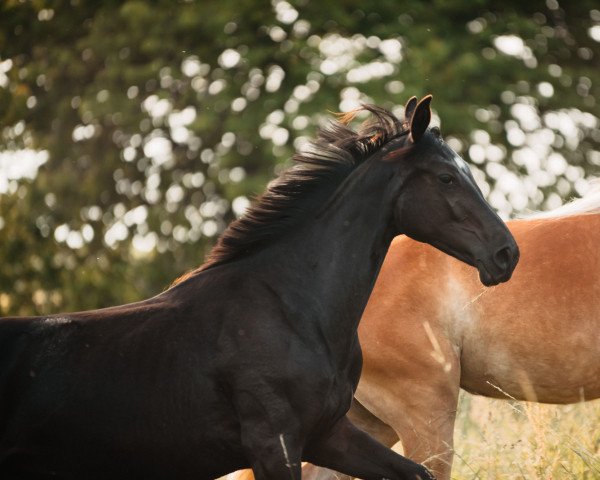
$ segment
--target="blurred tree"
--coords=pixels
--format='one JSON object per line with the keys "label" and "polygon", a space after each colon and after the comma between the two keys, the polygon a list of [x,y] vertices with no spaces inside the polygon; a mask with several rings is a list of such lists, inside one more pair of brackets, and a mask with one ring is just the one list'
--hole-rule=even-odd
{"label": "blurred tree", "polygon": [[543,2],[440,0],[373,0],[328,2],[275,0],[271,2],[219,0],[183,1],[6,0],[0,4],[0,151],[0,314],[30,314],[103,307],[156,294],[187,269],[199,264],[215,237],[282,166],[313,132],[327,111],[347,110],[369,100],[400,112],[407,97],[432,92],[446,139],[473,164],[477,178],[493,205],[506,216],[526,208],[553,207],[575,193],[582,193],[600,164],[598,106],[600,14],[595,1]]}

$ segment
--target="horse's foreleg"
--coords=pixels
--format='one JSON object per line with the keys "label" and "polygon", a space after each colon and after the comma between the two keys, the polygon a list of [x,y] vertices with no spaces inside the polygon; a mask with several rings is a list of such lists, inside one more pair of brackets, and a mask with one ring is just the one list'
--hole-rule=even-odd
{"label": "horse's foreleg", "polygon": [[254,474],[255,480],[301,480],[301,462],[302,448],[295,422],[293,412],[286,402],[273,396],[269,397],[263,394],[266,400],[262,399],[260,395],[250,394],[242,390],[236,398],[236,407],[240,420],[240,432],[241,446]]}
{"label": "horse's foreleg", "polygon": [[242,438],[243,446],[249,461],[256,480],[301,480],[301,453],[295,441],[287,434],[282,433],[275,438],[271,437],[263,437],[259,434],[253,436],[253,438]]}
{"label": "horse's foreleg", "polygon": [[449,480],[452,466],[454,452],[453,445],[453,433],[456,410],[439,410],[435,412],[438,416],[430,416],[422,411],[413,412],[405,410],[406,419],[395,426],[401,438],[404,450],[404,454],[410,458],[423,463],[433,472],[439,480]]}
{"label": "horse's foreleg", "polygon": [[362,377],[356,395],[367,409],[394,429],[400,438],[406,456],[427,466],[439,480],[449,480],[453,457],[453,434],[459,390],[460,366],[458,356],[452,354],[448,353],[445,359],[447,363],[441,364],[426,357],[426,350],[420,358],[416,353],[410,362],[395,362],[395,369],[389,369],[379,375],[371,373]]}
{"label": "horse's foreleg", "polygon": [[[390,447],[398,442],[399,438],[395,431],[389,426],[378,419],[355,399],[352,404],[352,406],[347,415],[349,419],[356,427],[365,432],[384,445]],[[321,467],[307,463],[302,469],[303,480],[352,480],[353,477]]]}
{"label": "horse's foreleg", "polygon": [[[389,426],[377,418],[356,400],[354,400],[352,406],[347,415],[349,419],[356,427],[365,432],[384,445],[390,447],[397,443],[399,438],[395,431]],[[302,476],[303,480],[352,480],[353,477],[308,463],[302,467]]]}
{"label": "horse's foreleg", "polygon": [[366,480],[380,480],[384,478],[392,480],[425,480],[433,478],[426,468],[407,459],[397,454],[354,426],[347,418],[343,417],[322,438],[308,447],[305,456],[306,460],[314,464],[322,466]]}

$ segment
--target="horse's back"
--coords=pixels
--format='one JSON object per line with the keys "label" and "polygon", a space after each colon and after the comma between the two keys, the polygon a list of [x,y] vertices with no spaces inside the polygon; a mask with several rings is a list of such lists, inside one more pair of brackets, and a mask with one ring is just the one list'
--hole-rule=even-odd
{"label": "horse's back", "polygon": [[5,363],[6,359],[11,357],[11,353],[19,343],[19,340],[23,339],[31,330],[34,322],[39,319],[37,317],[5,317],[0,319],[0,369]]}
{"label": "horse's back", "polygon": [[[177,294],[167,294],[158,299],[93,311],[71,313],[48,317],[14,318],[0,319],[0,479],[14,471],[45,470],[47,464],[54,464],[68,478],[169,478],[173,473],[173,464],[179,465],[176,478],[211,478],[219,476],[221,466],[233,461],[237,467],[239,453],[219,448],[216,442],[226,438],[233,444],[237,438],[237,422],[214,379],[214,351],[205,349],[206,337],[216,335],[208,320],[197,322],[199,307],[177,303]],[[146,458],[143,462],[131,460],[127,452],[134,447]],[[209,447],[214,451],[211,457],[197,454]],[[118,468],[111,470],[107,466],[119,464]]]}
{"label": "horse's back", "polygon": [[[6,391],[4,386],[21,355],[27,347],[28,336],[34,327],[34,322],[38,319],[35,317],[23,317],[19,318],[8,317],[4,318],[0,318],[0,391]],[[0,406],[3,402],[4,394],[0,398]]]}

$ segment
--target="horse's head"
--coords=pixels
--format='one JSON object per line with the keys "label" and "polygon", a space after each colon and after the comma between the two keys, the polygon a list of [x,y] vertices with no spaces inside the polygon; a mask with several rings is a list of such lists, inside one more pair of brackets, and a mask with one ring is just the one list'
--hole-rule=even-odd
{"label": "horse's head", "polygon": [[[462,261],[478,269],[481,282],[487,286],[494,285],[509,279],[518,261],[519,251],[514,238],[504,223],[487,203],[475,182],[465,161],[444,142],[437,127],[428,128],[431,116],[430,109],[431,95],[418,102],[414,96],[406,105],[406,123],[410,125],[408,137],[403,143],[410,146],[406,154],[398,156],[406,169],[395,207],[396,225],[400,232],[420,241],[428,243]],[[394,161],[394,150],[387,154],[388,161]]]}

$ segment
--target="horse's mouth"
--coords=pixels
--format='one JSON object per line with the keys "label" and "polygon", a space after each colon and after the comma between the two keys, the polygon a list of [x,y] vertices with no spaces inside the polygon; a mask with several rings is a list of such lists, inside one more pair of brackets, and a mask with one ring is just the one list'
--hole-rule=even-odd
{"label": "horse's mouth", "polygon": [[507,281],[511,278],[512,270],[513,269],[509,269],[503,272],[496,274],[492,274],[486,267],[484,262],[480,260],[477,260],[475,265],[478,270],[480,280],[483,285],[487,287],[494,286]]}
{"label": "horse's mouth", "polygon": [[484,266],[483,262],[479,261],[477,263],[477,267],[479,274],[479,278],[481,282],[484,286],[489,287],[494,286],[500,283],[500,280],[498,280],[493,276],[490,273]]}

